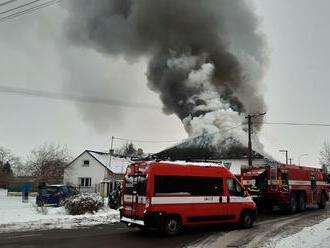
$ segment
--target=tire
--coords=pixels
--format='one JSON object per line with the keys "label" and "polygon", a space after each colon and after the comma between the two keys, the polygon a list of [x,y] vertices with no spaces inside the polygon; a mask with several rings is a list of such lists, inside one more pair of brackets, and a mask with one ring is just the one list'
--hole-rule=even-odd
{"label": "tire", "polygon": [[56,206],[59,207],[63,206],[64,202],[64,199],[61,198],[61,200],[60,198]]}
{"label": "tire", "polygon": [[290,214],[293,214],[297,212],[297,198],[295,193],[291,193],[290,198],[290,200],[288,210]]}
{"label": "tire", "polygon": [[265,207],[266,213],[272,213],[274,208],[275,207],[271,204],[266,204]]}
{"label": "tire", "polygon": [[304,193],[300,193],[298,196],[297,212],[301,212],[305,211],[306,207],[306,198]]}
{"label": "tire", "polygon": [[252,212],[250,211],[246,211],[244,212],[243,212],[240,218],[240,224],[242,228],[251,228],[253,225],[254,221],[254,217]]}
{"label": "tire", "polygon": [[180,218],[176,216],[168,216],[164,222],[163,227],[163,233],[167,236],[174,236],[180,233],[182,227],[182,223]]}
{"label": "tire", "polygon": [[44,206],[44,202],[41,200],[39,200],[37,199],[36,203],[38,207],[40,207]]}
{"label": "tire", "polygon": [[321,209],[325,209],[326,207],[326,200],[327,202],[326,196],[324,192],[322,192],[321,195],[321,201],[322,202],[318,203],[318,207]]}

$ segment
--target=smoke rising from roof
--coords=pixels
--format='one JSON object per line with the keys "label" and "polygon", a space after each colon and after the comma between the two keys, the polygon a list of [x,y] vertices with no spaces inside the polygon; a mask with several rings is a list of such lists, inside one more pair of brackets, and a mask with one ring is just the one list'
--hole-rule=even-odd
{"label": "smoke rising from roof", "polygon": [[[100,0],[96,1],[82,0],[73,0],[65,2],[65,6],[69,11],[70,15],[67,27],[67,34],[71,42],[76,45],[90,47],[104,54],[124,56],[129,62],[136,62],[142,57],[149,61],[146,74],[149,88],[158,93],[163,104],[163,111],[167,114],[175,114],[181,119],[188,134],[194,136],[208,133],[219,132],[219,140],[229,135],[234,137],[243,142],[245,135],[245,127],[234,129],[230,132],[223,131],[243,123],[245,114],[250,114],[264,112],[266,107],[263,97],[263,87],[261,80],[267,63],[266,48],[264,38],[258,29],[258,19],[248,1],[216,0],[119,0]],[[261,124],[257,124],[257,131]]]}

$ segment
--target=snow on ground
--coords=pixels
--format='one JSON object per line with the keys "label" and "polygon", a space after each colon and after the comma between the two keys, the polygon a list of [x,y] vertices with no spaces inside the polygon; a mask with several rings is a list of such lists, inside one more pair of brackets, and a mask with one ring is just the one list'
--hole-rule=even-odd
{"label": "snow on ground", "polygon": [[290,236],[284,238],[278,237],[271,239],[269,243],[268,243],[263,247],[272,248],[300,248],[304,247],[313,248],[328,248],[330,243],[330,217],[324,221],[320,223],[313,226],[307,227],[297,233]]}
{"label": "snow on ground", "polygon": [[62,229],[66,229],[92,225],[114,223],[119,221],[119,211],[113,210],[106,206],[94,214],[75,215],[75,216],[67,214],[64,207],[57,207],[49,206],[42,208],[36,206],[34,197],[30,197],[28,203],[23,203],[21,197],[8,197],[0,196],[0,233],[6,232],[50,229],[54,229],[58,228]]}

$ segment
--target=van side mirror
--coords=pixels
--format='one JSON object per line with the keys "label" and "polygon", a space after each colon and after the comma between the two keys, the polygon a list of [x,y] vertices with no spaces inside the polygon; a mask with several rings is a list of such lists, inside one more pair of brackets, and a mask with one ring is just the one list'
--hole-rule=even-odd
{"label": "van side mirror", "polygon": [[325,175],[325,178],[326,182],[330,184],[330,174],[326,174],[328,175]]}
{"label": "van side mirror", "polygon": [[250,194],[248,194],[248,190],[246,189],[244,189],[244,197],[246,197]]}

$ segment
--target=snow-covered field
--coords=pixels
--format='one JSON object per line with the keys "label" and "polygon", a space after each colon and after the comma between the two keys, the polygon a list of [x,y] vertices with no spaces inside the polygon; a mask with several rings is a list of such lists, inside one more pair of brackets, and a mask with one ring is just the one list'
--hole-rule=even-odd
{"label": "snow-covered field", "polygon": [[0,196],[0,232],[24,231],[46,229],[52,229],[57,228],[66,229],[84,226],[114,223],[119,221],[119,212],[111,209],[106,206],[94,214],[88,214],[72,216],[67,214],[64,207],[44,207],[44,211],[35,205],[35,198],[29,198],[29,203],[23,203],[21,197],[8,197]]}
{"label": "snow-covered field", "polygon": [[330,217],[324,221],[320,223],[313,226],[307,227],[297,233],[287,237],[283,238],[278,237],[271,239],[269,243],[264,247],[271,248],[300,248],[304,247],[313,248],[330,248]]}

